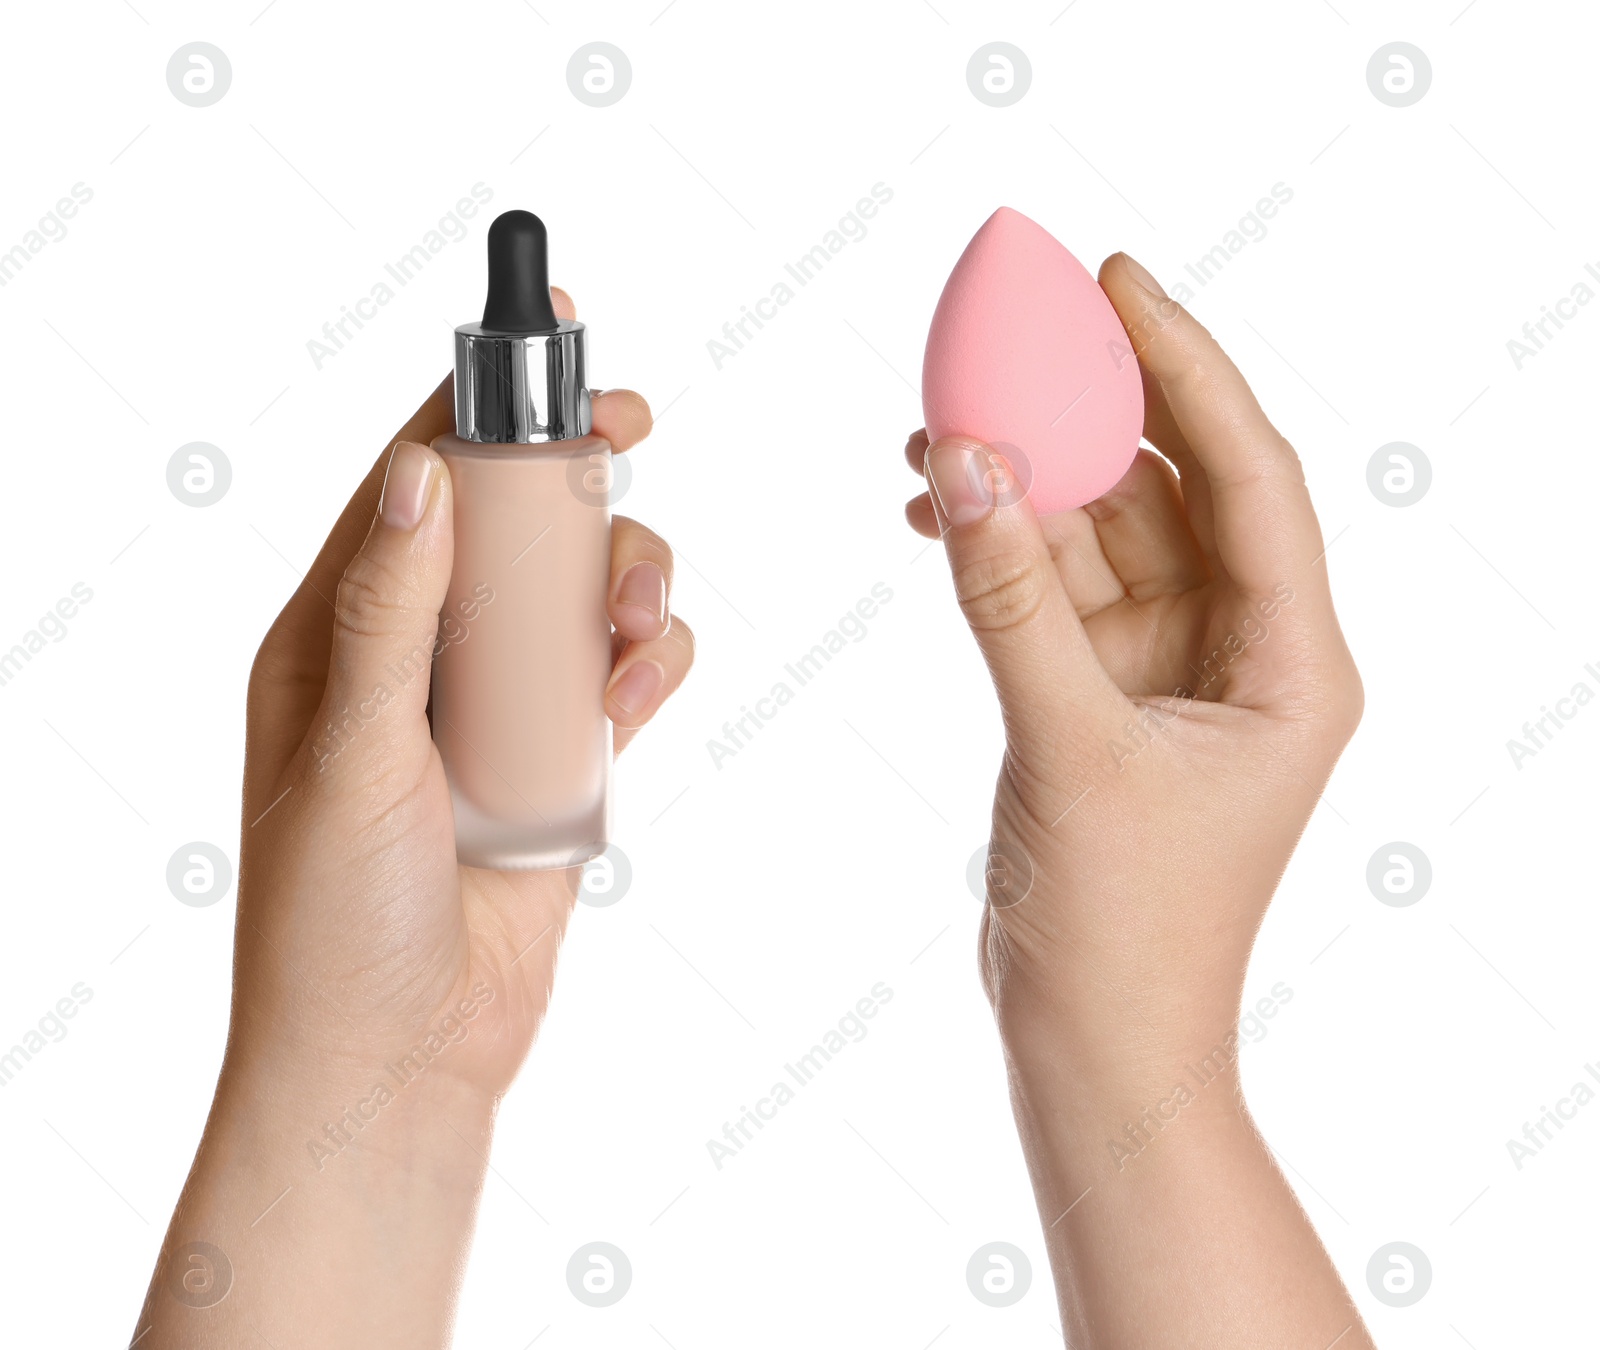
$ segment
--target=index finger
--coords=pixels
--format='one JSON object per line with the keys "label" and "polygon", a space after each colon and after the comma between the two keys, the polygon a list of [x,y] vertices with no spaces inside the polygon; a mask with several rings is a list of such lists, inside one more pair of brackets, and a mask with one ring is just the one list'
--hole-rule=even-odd
{"label": "index finger", "polygon": [[1217,555],[1230,578],[1252,599],[1270,595],[1281,583],[1304,584],[1311,596],[1328,597],[1325,569],[1311,575],[1325,548],[1297,453],[1264,414],[1247,382],[1210,333],[1177,302],[1166,297],[1147,272],[1125,254],[1117,254],[1102,265],[1100,281],[1129,334],[1141,366],[1160,386],[1177,428],[1203,470],[1208,483]]}
{"label": "index finger", "polygon": [[[614,451],[627,451],[650,434],[653,427],[653,418],[646,399],[631,390],[613,389],[596,395],[592,401],[593,432],[609,441]],[[552,305],[559,319],[575,320],[578,314],[572,297],[560,287],[551,286]]]}

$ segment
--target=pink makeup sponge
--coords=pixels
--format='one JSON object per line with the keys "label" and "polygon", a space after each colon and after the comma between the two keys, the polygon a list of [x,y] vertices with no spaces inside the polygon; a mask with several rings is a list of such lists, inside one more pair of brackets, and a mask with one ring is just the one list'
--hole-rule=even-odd
{"label": "pink makeup sponge", "polygon": [[963,252],[940,297],[928,336],[923,369],[923,408],[928,436],[969,435],[990,444],[1006,456],[1040,515],[1074,508],[1096,499],[1119,481],[1136,455],[1143,424],[1143,394],[1138,364],[1124,328],[1104,292],[1078,260],[1043,228],[1017,211],[1002,206],[985,222]]}

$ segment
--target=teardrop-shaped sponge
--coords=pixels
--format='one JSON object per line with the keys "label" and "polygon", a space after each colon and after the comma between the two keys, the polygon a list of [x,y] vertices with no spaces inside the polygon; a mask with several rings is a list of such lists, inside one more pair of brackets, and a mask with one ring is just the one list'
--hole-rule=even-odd
{"label": "teardrop-shaped sponge", "polygon": [[1002,206],[985,222],[966,248],[944,288],[930,328],[923,367],[923,408],[928,436],[969,435],[990,444],[1007,457],[1039,514],[1057,512],[1092,502],[1119,481],[1136,455],[1143,424],[1143,394],[1138,364],[1130,340],[1104,292],[1078,260],[1046,230],[1017,211]]}

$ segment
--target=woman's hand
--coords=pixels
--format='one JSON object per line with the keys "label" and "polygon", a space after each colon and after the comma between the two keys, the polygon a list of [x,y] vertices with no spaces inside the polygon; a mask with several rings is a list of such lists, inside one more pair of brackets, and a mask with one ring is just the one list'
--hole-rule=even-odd
{"label": "woman's hand", "polygon": [[[452,426],[449,379],[399,435],[386,472],[381,461],[352,500],[299,591],[268,632],[255,663],[250,691],[237,957],[238,993],[230,1054],[297,1055],[317,1064],[365,1067],[407,1053],[420,1033],[485,987],[467,1035],[440,1058],[440,1069],[494,1095],[508,1086],[545,1012],[559,942],[574,901],[580,871],[500,872],[457,866],[449,791],[426,717],[427,680],[398,681],[393,673],[417,647],[432,647],[451,566],[452,536],[449,473],[426,443]],[[693,636],[667,609],[673,555],[663,539],[633,520],[618,516],[613,527],[610,618],[619,638],[606,705],[621,749],[684,679],[693,657]],[[594,430],[624,452],[649,433],[652,418],[642,397],[615,390],[594,400]],[[378,709],[374,717],[350,716],[357,705]]]}
{"label": "woman's hand", "polygon": [[[451,380],[446,379],[383,453],[343,513],[303,583],[263,640],[250,679],[232,1027],[213,1112],[140,1323],[149,1347],[250,1343],[252,1327],[276,1345],[444,1344],[497,1104],[527,1052],[547,1006],[559,944],[575,900],[582,869],[506,874],[457,865],[450,794],[427,719],[428,678],[405,678],[406,657],[433,649],[453,556],[449,472],[427,443],[453,428]],[[693,636],[667,609],[673,556],[664,541],[636,521],[614,519],[609,610],[616,658],[605,701],[621,749],[685,678],[693,657]],[[594,431],[625,452],[649,433],[652,415],[640,395],[618,390],[594,398]],[[197,1241],[223,1252],[233,1292],[212,1306],[174,1292],[209,1277],[189,1249]],[[559,314],[574,317],[570,299],[553,292]]]}
{"label": "woman's hand", "polygon": [[[1015,1095],[1074,1345],[1325,1344],[1358,1320],[1302,1216],[1257,1142],[1237,1097],[1238,1006],[1252,942],[1288,859],[1362,710],[1362,686],[1334,615],[1317,522],[1298,459],[1213,337],[1127,256],[1115,255],[1100,274],[1142,366],[1149,442],[1118,486],[1090,506],[1039,520],[1000,456],[977,442],[912,435],[906,454],[930,490],[907,505],[912,526],[945,542],[961,607],[987,661],[1002,707],[1007,746],[996,795],[981,962],[1011,1064]],[[1162,1246],[1177,1221],[1189,1226],[1183,1247]]]}

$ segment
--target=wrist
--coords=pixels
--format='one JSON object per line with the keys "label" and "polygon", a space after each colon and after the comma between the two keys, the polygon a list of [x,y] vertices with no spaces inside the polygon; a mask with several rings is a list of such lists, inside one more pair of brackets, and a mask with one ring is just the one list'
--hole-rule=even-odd
{"label": "wrist", "polygon": [[[438,1165],[468,1172],[484,1167],[482,1159],[461,1144],[460,1134],[475,1142],[489,1134],[498,1102],[494,1094],[461,1077],[443,1071],[425,1072],[415,1063],[400,1057],[359,1067],[353,1064],[307,1064],[290,1055],[230,1057],[221,1074],[206,1134],[207,1145],[224,1140],[246,1144],[262,1158],[272,1158],[274,1167],[308,1177],[324,1172],[345,1152],[360,1156],[364,1170],[409,1167],[418,1156],[436,1153]],[[453,1140],[455,1149],[437,1147]]]}
{"label": "wrist", "polygon": [[475,1115],[492,1114],[525,1049],[505,1005],[519,1003],[525,997],[519,981],[463,972],[443,991],[401,1001],[382,1000],[368,1010],[346,1012],[326,998],[293,1000],[294,989],[249,987],[237,994],[217,1097],[232,1094],[277,1111],[294,1110],[319,1118],[318,1127],[351,1115],[351,1127],[359,1130],[397,1101],[433,1097]]}
{"label": "wrist", "polygon": [[278,1344],[315,1347],[349,1344],[435,1345],[445,1344],[490,1150],[495,1100],[458,1079],[442,1077],[386,1085],[328,1074],[298,1076],[287,1067],[232,1057],[221,1078],[197,1158],[172,1221],[140,1326],[160,1329],[150,1343],[183,1347],[246,1342],[253,1331]]}
{"label": "wrist", "polygon": [[1107,1183],[1146,1182],[1213,1167],[1222,1157],[1237,1159],[1258,1154],[1262,1145],[1241,1093],[1237,1059],[1211,1051],[1114,1063],[1104,1056],[1096,1063],[1076,1053],[1054,1057],[1036,1048],[1019,1054],[1010,1041],[1006,1049],[1013,1108],[1035,1178],[1041,1211],[1050,1223],[1076,1198]]}
{"label": "wrist", "polygon": [[1092,1137],[1099,1148],[1134,1125],[1134,1136],[1157,1133],[1179,1116],[1230,1127],[1247,1120],[1240,1087],[1239,1063],[1242,1044],[1235,997],[1213,996],[1207,1007],[1196,993],[1159,1001],[1132,991],[1107,991],[1104,981],[1054,982],[1048,992],[1013,980],[996,992],[993,1005],[1015,1099],[1048,1116],[1074,1137]]}
{"label": "wrist", "polygon": [[1055,989],[1022,988],[1019,981],[1010,980],[991,997],[996,1023],[1012,1075],[1076,1084],[1075,1091],[1111,1096],[1159,1082],[1193,1065],[1206,1080],[1236,1067],[1240,1046],[1236,995],[1207,998],[1201,1007],[1201,997],[1188,990],[1180,997],[1152,997],[1144,990],[1114,987],[1087,973],[1083,977],[1058,982]]}
{"label": "wrist", "polygon": [[1040,925],[1036,916],[1008,913],[1001,921],[991,912],[984,939],[986,988],[1013,1075],[1076,1084],[1074,1091],[1114,1097],[1158,1083],[1188,1064],[1198,1065],[1206,1079],[1236,1063],[1239,1047],[1239,1008],[1250,941],[1164,941],[1162,934],[1107,931],[1062,942],[1060,920]]}

